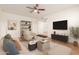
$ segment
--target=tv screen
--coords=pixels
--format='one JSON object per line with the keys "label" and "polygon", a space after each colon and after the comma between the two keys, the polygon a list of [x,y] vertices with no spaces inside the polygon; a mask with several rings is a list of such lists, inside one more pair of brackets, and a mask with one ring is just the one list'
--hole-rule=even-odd
{"label": "tv screen", "polygon": [[64,21],[59,21],[53,22],[53,29],[63,30],[67,30],[67,20],[62,20]]}

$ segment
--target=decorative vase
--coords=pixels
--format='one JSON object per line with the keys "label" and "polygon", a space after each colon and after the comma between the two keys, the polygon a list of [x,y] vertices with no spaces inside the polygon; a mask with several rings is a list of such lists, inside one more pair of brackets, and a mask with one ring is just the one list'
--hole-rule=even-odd
{"label": "decorative vase", "polygon": [[79,42],[75,41],[73,43],[74,46],[78,47],[78,43]]}

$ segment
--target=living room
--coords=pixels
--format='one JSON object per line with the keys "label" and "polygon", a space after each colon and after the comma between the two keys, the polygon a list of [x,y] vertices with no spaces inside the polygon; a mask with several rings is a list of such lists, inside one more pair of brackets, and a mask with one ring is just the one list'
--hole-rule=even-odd
{"label": "living room", "polygon": [[[32,54],[37,55],[35,54],[42,55],[40,54],[45,55],[70,55],[79,54],[77,50],[76,52],[72,53],[74,52],[71,51],[79,49],[79,47],[78,46],[74,46],[73,43],[75,40],[75,38],[71,37],[70,30],[71,27],[77,27],[79,26],[78,21],[79,21],[78,18],[79,20],[78,14],[79,16],[79,5],[77,4],[22,4],[24,5],[20,4],[11,4],[13,5],[6,4],[8,5],[2,4],[4,5],[0,5],[0,38],[2,42],[3,37],[4,37],[8,34],[12,36],[13,39],[17,42],[18,42],[17,45],[19,44],[20,45],[23,47],[22,56],[23,54],[26,55],[34,55]],[[35,42],[42,39],[47,40],[52,43],[47,44],[46,42],[46,49],[44,45],[45,51],[41,49],[41,46],[39,42],[38,44],[36,43],[35,45],[37,44],[36,48],[35,46],[35,49],[32,49],[34,48],[33,46],[31,47],[33,48],[29,48],[34,50],[31,51],[29,53],[28,48],[27,46],[27,49],[25,48],[28,44],[30,41],[31,40],[27,40],[26,34],[28,30],[32,32],[33,35],[31,39],[38,39],[36,40],[35,41]],[[55,29],[53,28],[54,24],[52,23],[57,22],[63,21],[66,20],[67,22],[67,28],[65,30],[61,29]],[[67,37],[67,42],[60,41],[58,40],[54,41],[51,37],[51,34],[58,35],[67,36],[68,38]],[[44,10],[42,11],[36,12],[32,11],[34,12],[29,12],[33,10],[30,9],[34,9],[33,7],[35,7],[35,9],[37,8],[45,8],[40,10]],[[4,54],[1,49],[1,53],[0,53],[1,55],[8,54],[4,52]],[[51,51],[45,50],[49,48],[49,49]],[[41,52],[37,50],[42,50]],[[1,48],[2,50],[2,45],[0,48]],[[51,48],[55,48],[54,50]],[[79,42],[79,40],[76,41]],[[54,45],[54,46],[51,45],[55,44]],[[56,48],[54,47],[57,46]],[[32,8],[30,8],[31,6]],[[18,40],[19,38],[19,42]],[[27,27],[29,28],[26,28]],[[31,38],[31,35],[30,36]]]}

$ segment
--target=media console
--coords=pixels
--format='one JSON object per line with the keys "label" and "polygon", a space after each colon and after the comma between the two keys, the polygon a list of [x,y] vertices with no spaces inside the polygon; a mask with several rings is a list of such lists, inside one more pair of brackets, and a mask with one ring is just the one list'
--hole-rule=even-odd
{"label": "media console", "polygon": [[68,42],[68,36],[63,35],[51,34],[51,38],[55,40],[58,40],[64,42]]}

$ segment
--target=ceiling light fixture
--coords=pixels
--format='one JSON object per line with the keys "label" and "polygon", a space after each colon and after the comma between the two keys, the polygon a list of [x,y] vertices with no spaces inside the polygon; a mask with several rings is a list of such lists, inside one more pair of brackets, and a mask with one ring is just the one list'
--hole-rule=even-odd
{"label": "ceiling light fixture", "polygon": [[39,11],[36,9],[33,11],[36,13]]}

